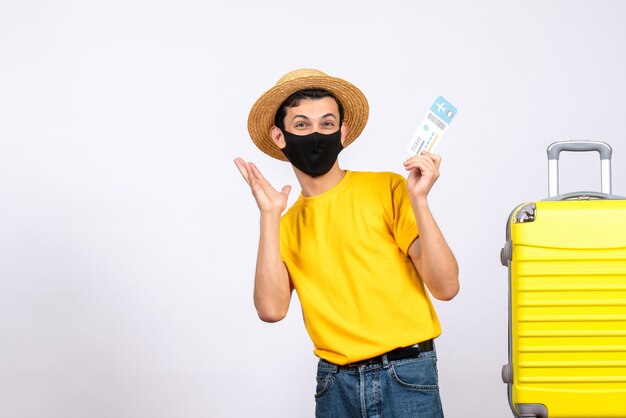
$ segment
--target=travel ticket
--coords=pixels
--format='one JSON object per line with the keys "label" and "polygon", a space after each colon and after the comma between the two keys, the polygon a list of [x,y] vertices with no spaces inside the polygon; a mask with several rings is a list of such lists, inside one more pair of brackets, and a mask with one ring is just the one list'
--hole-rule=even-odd
{"label": "travel ticket", "polygon": [[411,154],[417,155],[424,151],[433,153],[443,134],[457,113],[457,109],[444,98],[440,95],[434,102],[426,115],[420,124],[406,150]]}

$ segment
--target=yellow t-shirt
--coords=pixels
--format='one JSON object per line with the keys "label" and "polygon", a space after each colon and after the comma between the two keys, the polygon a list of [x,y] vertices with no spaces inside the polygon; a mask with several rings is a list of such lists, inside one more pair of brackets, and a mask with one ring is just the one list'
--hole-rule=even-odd
{"label": "yellow t-shirt", "polygon": [[440,325],[424,285],[407,253],[409,246],[418,235],[414,214],[407,194],[405,178],[395,173],[347,172],[343,179],[329,191],[314,197],[300,197],[282,218],[280,229],[281,255],[286,265],[300,300],[306,329],[315,347],[314,353],[319,357],[336,364],[346,364],[379,355],[396,348],[407,346],[438,336],[441,332]]}

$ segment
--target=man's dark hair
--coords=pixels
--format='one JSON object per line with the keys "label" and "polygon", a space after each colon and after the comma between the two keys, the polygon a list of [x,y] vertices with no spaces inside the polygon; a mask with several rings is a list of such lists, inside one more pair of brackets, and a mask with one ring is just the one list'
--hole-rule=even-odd
{"label": "man's dark hair", "polygon": [[340,127],[344,116],[344,111],[341,103],[334,95],[327,91],[322,89],[309,89],[307,90],[303,90],[296,92],[291,95],[281,104],[276,113],[274,121],[275,126],[283,130],[285,129],[284,123],[284,119],[286,115],[287,108],[299,106],[302,99],[320,99],[326,97],[331,97],[336,101],[339,111],[339,121]]}

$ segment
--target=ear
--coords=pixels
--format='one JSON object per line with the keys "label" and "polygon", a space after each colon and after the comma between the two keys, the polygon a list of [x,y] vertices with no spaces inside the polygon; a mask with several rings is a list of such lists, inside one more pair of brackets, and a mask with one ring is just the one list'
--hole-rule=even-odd
{"label": "ear", "polygon": [[277,126],[273,126],[270,130],[270,136],[276,145],[281,149],[285,148],[286,145],[283,133]]}
{"label": "ear", "polygon": [[341,128],[341,143],[343,147],[345,142],[345,141],[347,137],[348,129],[347,123],[343,122]]}

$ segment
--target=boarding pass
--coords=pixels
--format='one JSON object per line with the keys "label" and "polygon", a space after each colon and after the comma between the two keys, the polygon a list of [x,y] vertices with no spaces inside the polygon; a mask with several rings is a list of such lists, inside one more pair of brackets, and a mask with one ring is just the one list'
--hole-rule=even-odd
{"label": "boarding pass", "polygon": [[426,115],[420,124],[406,150],[411,154],[417,155],[424,151],[433,153],[443,134],[446,130],[457,113],[457,109],[444,98],[439,96],[434,102]]}

